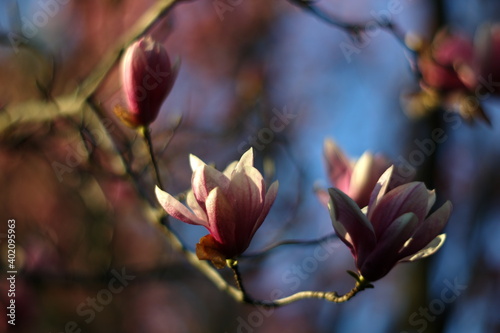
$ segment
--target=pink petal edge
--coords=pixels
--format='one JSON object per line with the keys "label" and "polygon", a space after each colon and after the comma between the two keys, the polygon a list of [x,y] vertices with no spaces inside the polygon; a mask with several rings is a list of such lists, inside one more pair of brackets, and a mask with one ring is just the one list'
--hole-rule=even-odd
{"label": "pink petal edge", "polygon": [[422,249],[416,253],[403,258],[398,261],[400,262],[410,262],[418,260],[429,256],[432,255],[440,249],[443,245],[446,239],[446,234],[441,234],[437,236],[431,241],[431,242]]}
{"label": "pink petal edge", "polygon": [[196,225],[200,225],[204,226],[208,228],[208,223],[205,221],[199,218],[194,214],[185,206],[171,195],[157,187],[156,186],[155,192],[157,199],[160,204],[168,214],[177,219],[183,222],[190,224]]}
{"label": "pink petal edge", "polygon": [[271,185],[268,190],[266,195],[265,196],[265,200],[262,209],[261,213],[254,226],[252,230],[251,235],[253,236],[259,227],[260,227],[267,216],[277,196],[279,186],[279,182],[275,180]]}
{"label": "pink petal edge", "polygon": [[352,245],[351,249],[355,249],[353,253],[356,257],[360,256],[365,257],[372,251],[376,243],[375,233],[373,227],[366,217],[355,202],[343,192],[334,188],[328,189],[331,199],[329,209],[333,226],[338,236],[349,246],[348,242]]}
{"label": "pink petal edge", "polygon": [[386,194],[390,181],[393,176],[394,169],[394,165],[391,165],[380,177],[375,186],[372,192],[369,202],[367,216],[370,220],[372,215],[373,211],[378,204],[382,197]]}

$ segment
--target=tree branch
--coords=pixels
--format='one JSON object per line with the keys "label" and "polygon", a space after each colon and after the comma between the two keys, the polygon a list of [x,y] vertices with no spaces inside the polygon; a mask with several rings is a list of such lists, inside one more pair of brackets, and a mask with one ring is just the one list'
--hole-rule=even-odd
{"label": "tree branch", "polygon": [[331,302],[338,303],[346,302],[356,295],[359,292],[368,288],[373,288],[373,285],[362,277],[358,277],[354,288],[345,294],[340,296],[335,292],[311,291],[301,291],[286,297],[271,301],[265,301],[253,299],[246,291],[243,285],[241,274],[238,267],[238,263],[235,261],[228,261],[228,265],[233,271],[236,282],[243,296],[243,302],[254,305],[269,307],[278,307],[290,304],[297,301],[305,299],[324,299]]}
{"label": "tree branch", "polygon": [[240,256],[242,258],[247,259],[260,257],[267,255],[271,251],[281,246],[290,245],[307,246],[311,245],[315,245],[329,240],[337,238],[336,234],[334,233],[322,237],[318,239],[310,240],[285,240],[271,245],[261,251]]}
{"label": "tree branch", "polygon": [[0,133],[4,132],[8,128],[22,123],[31,122],[47,121],[56,117],[72,116],[83,112],[86,100],[91,97],[120,58],[124,50],[135,40],[148,32],[158,19],[167,14],[170,9],[176,4],[182,2],[182,0],[159,0],[139,18],[134,26],[122,37],[116,45],[100,62],[89,76],[72,92],[66,95],[58,96],[53,101],[37,100],[32,100],[5,107],[0,114]]}

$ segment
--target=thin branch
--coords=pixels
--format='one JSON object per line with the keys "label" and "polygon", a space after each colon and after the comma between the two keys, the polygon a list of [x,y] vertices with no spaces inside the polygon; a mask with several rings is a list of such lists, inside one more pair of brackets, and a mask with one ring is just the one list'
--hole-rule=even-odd
{"label": "thin branch", "polygon": [[287,0],[292,4],[308,12],[322,21],[328,24],[344,30],[349,33],[355,36],[358,41],[361,41],[361,32],[365,32],[368,27],[372,27],[374,21],[378,28],[388,31],[392,35],[393,35],[402,47],[411,54],[413,58],[412,60],[408,59],[411,69],[417,78],[421,78],[421,73],[416,65],[419,54],[407,44],[405,40],[406,38],[405,33],[401,30],[397,24],[390,20],[377,20],[371,19],[370,21],[354,23],[347,23],[326,12],[314,4],[314,1],[308,0]]}
{"label": "thin branch", "polygon": [[[126,175],[130,178],[132,184],[140,197],[147,201],[150,207],[154,207],[156,200],[153,200],[146,189],[146,187],[142,185],[140,175],[132,169],[131,161],[127,159],[125,152],[118,148],[117,144],[111,137],[111,133],[107,132],[106,128],[101,125],[101,129],[103,136],[103,142],[106,146],[109,156],[108,160],[119,177]],[[86,113],[87,118],[92,113],[93,113],[102,120],[104,119],[104,113],[92,98],[87,99],[87,104],[91,111]],[[114,124],[114,131],[119,131],[119,127]],[[131,144],[127,142],[127,147]],[[125,135],[123,139],[127,140]]]}
{"label": "thin branch", "polygon": [[281,246],[292,245],[304,246],[315,245],[333,239],[338,238],[334,232],[330,234],[322,237],[318,239],[310,240],[284,240],[268,246],[268,247],[261,251],[240,256],[242,258],[247,259],[260,257],[269,254],[269,252]]}
{"label": "thin branch", "polygon": [[158,185],[160,189],[164,190],[165,189],[162,183],[158,165],[157,160],[155,156],[154,150],[151,137],[150,130],[148,127],[144,126],[141,128],[141,132],[144,138],[146,144],[148,148],[149,154],[150,155]]}
{"label": "thin branch", "polygon": [[371,20],[366,22],[350,23],[345,22],[337,18],[334,18],[333,15],[327,13],[322,9],[315,5],[312,1],[296,0],[288,0],[288,1],[310,13],[327,24],[337,27],[357,36],[362,32],[366,31],[368,26],[371,26],[372,22],[375,22],[377,26],[390,32],[400,41],[402,45],[410,51],[415,51],[408,47],[404,41],[405,37],[404,35],[394,22],[387,20]]}
{"label": "thin branch", "polygon": [[254,305],[269,307],[278,307],[290,304],[297,301],[305,299],[324,299],[331,302],[338,303],[346,302],[355,296],[359,292],[368,288],[373,288],[369,281],[366,280],[361,277],[358,278],[354,288],[345,294],[340,296],[335,292],[311,291],[301,291],[286,297],[271,301],[265,301],[253,299],[245,290],[240,272],[236,261],[229,261],[228,264],[233,271],[236,283],[243,295],[243,302]]}
{"label": "thin branch", "polygon": [[53,101],[47,101],[39,99],[30,100],[7,107],[0,113],[0,133],[7,129],[8,127],[22,123],[28,122],[47,121],[55,117],[72,116],[82,112],[83,106],[88,98],[93,95],[106,77],[109,72],[120,58],[123,52],[133,41],[147,33],[158,20],[169,12],[175,4],[183,2],[182,0],[159,0],[154,4],[136,21],[136,23],[119,41],[107,54],[100,62],[89,76],[72,92],[68,94],[56,97]]}

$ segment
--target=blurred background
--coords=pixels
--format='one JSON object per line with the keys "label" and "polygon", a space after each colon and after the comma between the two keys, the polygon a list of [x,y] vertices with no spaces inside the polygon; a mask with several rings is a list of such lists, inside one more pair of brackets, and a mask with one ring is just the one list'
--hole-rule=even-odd
{"label": "blurred background", "polygon": [[[325,167],[323,141],[332,137],[353,160],[367,150],[384,155],[414,172],[430,188],[436,188],[438,204],[451,199],[455,209],[446,229],[448,239],[438,254],[416,263],[400,265],[375,285],[342,305],[306,299],[272,311],[239,304],[222,292],[172,248],[147,211],[147,202],[154,202],[154,180],[146,148],[137,133],[121,124],[112,112],[115,105],[125,105],[117,65],[107,72],[104,80],[84,104],[65,114],[61,96],[69,103],[125,34],[157,1],[95,0],[0,1],[0,239],[2,275],[7,271],[7,219],[16,219],[16,327],[9,326],[4,315],[0,320],[1,332],[274,332],[500,332],[500,208],[499,204],[500,124],[496,60],[500,30],[488,24],[500,20],[500,5],[497,1],[321,0],[314,5],[342,22],[358,23],[367,30],[358,35],[327,23],[289,1],[184,0],[156,21],[147,33],[164,44],[171,58],[181,60],[179,76],[151,130],[167,192],[179,194],[190,187],[189,153],[222,169],[253,145],[257,166],[269,181],[279,179],[280,189],[272,210],[246,253],[255,253],[276,242],[289,239],[314,240],[333,233],[328,211],[315,196],[313,187],[331,187]],[[351,254],[341,242],[334,238],[317,244],[280,247],[263,256],[245,258],[239,261],[248,292],[256,298],[267,299],[305,290],[348,292],[355,283],[344,271],[355,269]],[[191,250],[205,233],[204,229],[172,220],[172,227]],[[3,276],[0,282],[0,307],[7,307],[8,282]],[[389,20],[394,24],[393,31],[376,27]],[[230,282],[232,273],[224,269],[220,273]],[[433,137],[435,129],[443,132],[438,143]],[[445,43],[436,41],[446,28]],[[456,42],[450,36],[460,36],[465,42]],[[284,126],[272,128],[278,118]]]}

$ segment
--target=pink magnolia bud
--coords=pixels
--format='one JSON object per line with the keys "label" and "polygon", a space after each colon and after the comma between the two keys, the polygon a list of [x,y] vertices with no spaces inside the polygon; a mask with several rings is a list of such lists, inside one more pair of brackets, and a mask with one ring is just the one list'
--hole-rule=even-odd
{"label": "pink magnolia bud", "polygon": [[123,58],[121,70],[123,83],[123,87],[128,105],[127,110],[117,110],[119,116],[126,123],[132,127],[147,126],[155,120],[162,104],[172,87],[175,79],[175,72],[171,65],[168,54],[162,44],[153,41],[150,37],[146,37],[139,40],[132,44],[127,50]]}
{"label": "pink magnolia bud", "polygon": [[339,238],[350,248],[361,276],[370,281],[375,281],[383,277],[399,262],[414,261],[432,255],[441,247],[445,240],[445,234],[441,234],[451,214],[452,206],[449,200],[431,215],[428,214],[435,201],[435,192],[427,190],[423,182],[413,182],[402,185],[388,191],[389,184],[393,175],[392,165],[380,178],[371,195],[370,201],[365,215],[354,201],[341,191],[333,188],[329,189],[330,199],[329,209],[335,231]]}
{"label": "pink magnolia bud", "polygon": [[206,164],[194,155],[190,156],[191,167],[193,171],[192,182],[192,189],[187,196],[187,208],[171,195],[156,187],[156,193],[157,199],[168,214],[186,223],[204,226],[210,234],[203,237],[197,245],[196,250],[197,255],[200,260],[210,260],[219,268],[225,267],[226,259],[234,259],[246,250],[253,236],[266,217],[277,195],[278,182],[274,182],[266,192],[266,186],[263,178],[259,171],[253,167],[253,152],[251,148],[241,157],[240,161],[231,163],[225,171],[221,172]]}

